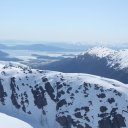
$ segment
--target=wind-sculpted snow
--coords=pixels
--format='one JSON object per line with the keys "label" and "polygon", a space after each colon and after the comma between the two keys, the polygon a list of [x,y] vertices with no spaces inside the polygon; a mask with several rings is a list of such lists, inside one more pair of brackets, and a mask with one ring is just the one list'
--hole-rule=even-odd
{"label": "wind-sculpted snow", "polygon": [[0,111],[15,117],[23,120],[31,125],[35,128],[128,128],[128,87],[124,84],[120,82],[113,80],[91,75],[87,74],[77,74],[65,73],[49,71],[44,71],[32,69],[26,66],[15,63],[10,63],[0,62]]}

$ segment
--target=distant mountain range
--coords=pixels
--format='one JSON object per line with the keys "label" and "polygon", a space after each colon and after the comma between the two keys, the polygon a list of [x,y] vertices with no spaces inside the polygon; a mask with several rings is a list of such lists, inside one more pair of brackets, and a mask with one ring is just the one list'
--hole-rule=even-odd
{"label": "distant mountain range", "polygon": [[[71,50],[76,51],[74,50],[80,51],[87,50],[89,48],[96,47],[96,46],[100,47],[101,46],[108,47],[114,49],[121,49],[128,48],[128,42],[117,42],[119,43],[113,42],[106,42],[108,43],[104,42],[105,43],[99,42],[86,42],[88,41],[84,42],[86,41],[82,42],[58,42],[50,41],[52,42],[46,41],[26,41],[22,40],[24,41],[20,40],[0,40],[0,44],[1,44],[9,46],[15,46],[19,45],[18,49],[19,48],[21,47],[19,46],[29,45],[33,45],[37,44],[38,45],[42,45],[50,47],[54,49],[59,48],[66,50],[69,49],[71,52]],[[5,46],[2,47],[5,48]]]}
{"label": "distant mountain range", "polygon": [[65,59],[55,62],[39,67],[41,69],[45,69],[49,70],[60,71],[68,73],[87,73],[97,75],[114,79],[116,79],[125,83],[128,83],[128,49],[120,50],[118,50],[118,51],[107,48],[101,47],[96,47],[91,49],[90,49],[79,55],[73,58],[69,58]]}
{"label": "distant mountain range", "polygon": [[2,44],[0,44],[0,49],[4,50],[2,49],[16,50],[27,50],[42,51],[66,51],[67,50],[68,52],[69,49],[59,47],[47,45],[41,44],[32,44],[28,45],[30,44],[26,45],[19,45],[9,46]]}
{"label": "distant mountain range", "polygon": [[[8,44],[6,41],[1,42],[3,41],[0,41],[0,49],[18,50],[27,50],[42,51],[52,51],[59,52],[57,51],[61,52],[66,51],[70,52],[75,51],[82,51],[88,48],[96,46],[93,44],[88,44],[90,43],[85,44],[77,43],[79,44],[75,43],[77,44],[71,43],[57,43],[53,42],[53,43],[48,42],[47,44],[47,42],[41,43],[35,42],[35,44],[31,43],[33,42],[27,41],[26,40],[26,44],[24,40],[23,43],[21,41],[17,41],[17,43],[13,43],[13,41],[8,41]],[[15,40],[14,42],[16,42]],[[4,43],[5,42],[5,45]]]}
{"label": "distant mountain range", "polygon": [[[16,126],[16,128],[20,128],[21,125],[24,128],[28,128],[32,126],[33,128],[128,128],[128,86],[122,83],[115,80],[105,78],[87,74],[69,73],[65,73],[49,71],[32,69],[25,65],[19,63],[7,62],[0,62],[0,113],[6,113],[7,114],[14,117],[29,123],[27,124],[23,122],[15,120],[16,125],[18,122],[20,126]],[[8,125],[9,121],[15,122],[11,119],[6,116],[1,119],[1,114],[0,115],[0,121],[5,120]],[[10,125],[10,128],[15,128],[15,125]],[[4,124],[1,128],[7,128]],[[0,122],[0,126],[4,122]]]}
{"label": "distant mountain range", "polygon": [[29,50],[27,49],[31,50],[35,50],[40,51],[38,50],[45,51],[62,51],[60,52],[65,51],[82,51],[88,48],[96,46],[96,44],[89,43],[85,42],[87,43],[83,42],[85,43],[77,42],[78,43],[65,42],[53,42],[37,41],[23,41],[9,40],[5,40],[1,41],[0,39],[0,48],[5,49],[9,49],[24,50],[26,49]]}

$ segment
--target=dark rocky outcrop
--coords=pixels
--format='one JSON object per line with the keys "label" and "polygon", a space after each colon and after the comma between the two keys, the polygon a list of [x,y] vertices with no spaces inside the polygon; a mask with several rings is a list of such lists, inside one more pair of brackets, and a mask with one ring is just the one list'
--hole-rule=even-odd
{"label": "dark rocky outcrop", "polygon": [[10,86],[12,91],[11,98],[12,104],[18,109],[22,106],[18,103],[17,99],[18,101],[18,95],[16,91],[15,77],[12,77],[11,80]]}
{"label": "dark rocky outcrop", "polygon": [[2,79],[0,79],[0,100],[3,105],[4,105],[5,99],[5,98],[7,95],[6,91],[5,93],[4,90],[2,83]]}
{"label": "dark rocky outcrop", "polygon": [[43,86],[38,86],[40,87],[36,87],[36,88],[31,90],[34,98],[34,102],[36,106],[40,109],[44,109],[42,108],[47,105],[47,101],[45,95],[45,90],[41,87]]}

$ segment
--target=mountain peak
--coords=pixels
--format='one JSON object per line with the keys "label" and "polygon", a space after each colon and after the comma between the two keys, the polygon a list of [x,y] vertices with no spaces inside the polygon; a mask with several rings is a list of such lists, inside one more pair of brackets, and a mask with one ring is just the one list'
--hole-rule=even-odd
{"label": "mountain peak", "polygon": [[104,57],[105,57],[116,52],[116,51],[106,47],[96,47],[92,48],[86,51],[84,54],[87,54],[94,55],[101,58]]}
{"label": "mountain peak", "polygon": [[119,50],[115,50],[105,47],[96,47],[89,49],[85,52],[80,55],[80,58],[82,54],[82,58],[86,56],[84,55],[88,55],[97,57],[101,59],[105,58],[107,62],[107,66],[112,67],[118,70],[120,70],[128,68],[128,60],[127,62],[128,58],[128,49]]}

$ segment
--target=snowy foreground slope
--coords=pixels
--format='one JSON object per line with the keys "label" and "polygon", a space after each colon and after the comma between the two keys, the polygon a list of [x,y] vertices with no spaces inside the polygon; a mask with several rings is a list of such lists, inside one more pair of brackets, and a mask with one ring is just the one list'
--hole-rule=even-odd
{"label": "snowy foreground slope", "polygon": [[9,115],[20,119],[28,123],[35,128],[128,128],[128,87],[124,84],[117,81],[100,77],[87,74],[76,74],[66,73],[47,71],[42,71],[36,70],[20,64],[14,63],[0,62],[0,112],[5,113]]}
{"label": "snowy foreground slope", "polygon": [[33,127],[28,124],[20,120],[15,118],[2,113],[0,113],[0,128],[31,128]]}

